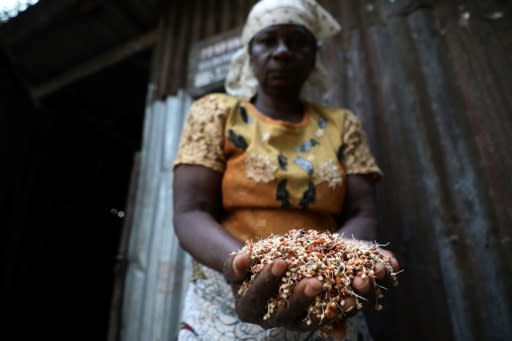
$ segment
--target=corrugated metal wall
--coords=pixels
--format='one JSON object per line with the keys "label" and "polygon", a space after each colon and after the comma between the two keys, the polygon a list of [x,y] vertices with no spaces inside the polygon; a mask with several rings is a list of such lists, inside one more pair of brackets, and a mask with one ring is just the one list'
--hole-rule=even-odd
{"label": "corrugated metal wall", "polygon": [[[378,189],[380,223],[379,242],[389,241],[406,271],[400,275],[401,285],[387,296],[384,312],[368,316],[376,334],[387,340],[512,340],[512,254],[512,187],[507,177],[512,169],[512,13],[510,1],[433,1],[380,0],[376,1],[348,0],[329,1],[320,1],[343,25],[343,32],[324,47],[322,56],[332,75],[333,85],[328,94],[311,94],[317,100],[352,109],[359,115],[368,134],[373,149],[385,175]],[[185,86],[188,53],[194,42],[240,26],[254,1],[189,0],[170,4],[169,16],[164,16],[160,43],[156,50],[152,85],[156,90],[150,102],[174,93]]]}
{"label": "corrugated metal wall", "polygon": [[145,115],[143,141],[131,232],[128,256],[129,262],[122,308],[122,320],[119,333],[110,330],[111,338],[115,340],[115,334],[119,334],[123,341],[158,341],[173,340],[176,333],[184,295],[188,283],[187,279],[191,277],[190,259],[179,246],[179,242],[172,231],[173,202],[172,195],[172,164],[175,157],[184,115],[190,104],[190,98],[181,91],[178,96],[170,96],[164,101],[154,101],[147,106]]}

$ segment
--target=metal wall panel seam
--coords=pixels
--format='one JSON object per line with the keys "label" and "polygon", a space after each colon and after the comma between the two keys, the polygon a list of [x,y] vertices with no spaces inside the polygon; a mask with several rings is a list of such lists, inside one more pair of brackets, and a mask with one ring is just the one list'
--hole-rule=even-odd
{"label": "metal wall panel seam", "polygon": [[172,163],[175,157],[180,131],[176,135],[177,124],[179,100],[174,96],[169,96],[165,101],[166,106],[165,115],[165,127],[164,142],[161,168],[163,181],[162,188],[165,192],[165,198],[164,198],[166,218],[162,227],[163,231],[163,245],[162,249],[163,255],[168,257],[167,261],[163,261],[164,266],[160,268],[159,279],[159,290],[164,290],[163,301],[164,305],[158,320],[161,326],[154,326],[158,329],[159,335],[155,340],[172,340],[171,335],[176,333],[176,323],[173,319],[175,306],[174,302],[176,295],[180,296],[180,292],[176,293],[174,276],[180,267],[176,253],[177,243],[174,235],[172,223],[173,215],[172,180]]}
{"label": "metal wall panel seam", "polygon": [[148,238],[145,253],[147,261],[147,267],[144,290],[142,294],[144,298],[144,308],[140,317],[138,317],[142,320],[139,340],[151,340],[153,330],[151,327],[154,316],[152,312],[155,298],[154,294],[156,279],[158,268],[158,262],[160,250],[160,236],[159,223],[161,220],[162,211],[160,205],[160,183],[161,173],[159,165],[162,163],[162,156],[161,149],[163,148],[164,134],[165,103],[161,101],[157,101],[153,104],[155,109],[153,113],[154,127],[151,142],[148,146],[147,153],[152,156],[148,161],[149,170],[147,175],[151,177],[150,182],[151,187],[148,187],[146,194],[151,199],[146,202],[150,206],[143,211],[148,213],[144,228],[148,230],[146,236]]}
{"label": "metal wall panel seam", "polygon": [[[159,130],[162,126],[158,121],[159,113],[163,111],[163,107],[162,103],[154,102],[146,113],[146,118],[144,124],[147,129],[141,155],[141,165],[140,182],[135,209],[134,230],[138,233],[134,233],[130,245],[130,267],[127,276],[127,280],[130,285],[131,290],[126,292],[128,296],[128,304],[131,314],[129,315],[126,327],[128,331],[127,340],[131,340],[135,341],[140,339],[140,334],[144,327],[141,316],[144,312],[144,301],[147,284],[147,277],[150,265],[149,261],[150,251],[150,243],[152,239],[155,214],[155,195],[157,186],[156,167],[152,166],[161,154],[153,147],[158,145],[159,138],[158,134]],[[138,274],[134,279],[131,274]]]}
{"label": "metal wall panel seam", "polygon": [[152,112],[154,109],[150,103],[146,108],[143,129],[142,150],[140,156],[140,173],[134,207],[133,220],[133,227],[128,249],[128,267],[126,277],[126,287],[123,300],[123,311],[121,336],[123,340],[132,341],[136,341],[139,327],[139,317],[142,305],[139,299],[144,287],[145,265],[139,257],[141,247],[139,237],[142,232],[142,215],[140,211],[141,203],[144,199],[145,195],[147,178],[145,175],[147,172],[147,164],[148,154],[146,156],[145,145],[148,144],[151,137],[153,118]]}
{"label": "metal wall panel seam", "polygon": [[168,185],[168,197],[166,201],[168,218],[164,227],[164,236],[167,241],[167,246],[166,251],[169,257],[166,280],[166,304],[162,315],[163,319],[163,324],[161,329],[163,340],[172,339],[177,331],[179,320],[179,310],[181,306],[182,296],[182,289],[176,281],[183,276],[182,251],[174,231],[173,224],[173,201],[172,184],[173,180],[172,165],[175,159],[181,133],[181,99],[177,96],[170,96],[166,101],[166,127],[164,152],[162,168],[164,177]]}
{"label": "metal wall panel seam", "polygon": [[144,145],[144,182],[139,192],[147,201],[136,208],[138,214],[144,214],[138,218],[139,224],[144,224],[144,233],[141,225],[138,225],[139,233],[135,237],[133,247],[141,247],[147,250],[147,255],[139,255],[144,270],[140,276],[128,275],[127,294],[124,307],[128,306],[125,312],[126,324],[131,327],[124,332],[124,340],[166,340],[176,334],[185,292],[191,273],[189,266],[190,259],[181,248],[172,228],[172,163],[175,158],[184,119],[184,113],[190,105],[190,100],[184,92],[180,92],[179,98],[169,97],[165,102],[157,101],[152,104],[146,122],[145,131],[147,139]]}
{"label": "metal wall panel seam", "polygon": [[176,272],[177,265],[172,253],[173,243],[172,233],[170,233],[172,224],[172,213],[168,208],[171,203],[171,179],[162,172],[160,179],[158,209],[158,218],[154,227],[155,231],[155,238],[154,242],[156,250],[153,262],[156,269],[154,276],[154,286],[147,289],[148,293],[154,297],[154,304],[150,306],[151,312],[151,322],[151,332],[144,335],[144,340],[165,340],[164,335],[165,325],[172,322],[165,319],[165,312],[172,303],[174,287],[173,277],[169,275],[173,272]]}

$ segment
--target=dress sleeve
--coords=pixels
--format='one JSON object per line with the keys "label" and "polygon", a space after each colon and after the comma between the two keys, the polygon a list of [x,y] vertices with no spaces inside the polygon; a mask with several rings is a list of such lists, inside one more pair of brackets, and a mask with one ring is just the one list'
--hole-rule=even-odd
{"label": "dress sleeve", "polygon": [[367,139],[367,138],[360,121],[352,112],[346,111],[344,127],[343,142],[344,140],[343,161],[347,174],[372,174],[378,180],[383,174],[381,170],[378,166],[374,157],[371,152]]}
{"label": "dress sleeve", "polygon": [[206,167],[219,172],[223,172],[225,168],[225,161],[223,149],[224,137],[224,128],[227,106],[221,95],[207,95],[193,102],[188,112],[180,140],[180,142],[173,168],[181,164],[198,165]]}

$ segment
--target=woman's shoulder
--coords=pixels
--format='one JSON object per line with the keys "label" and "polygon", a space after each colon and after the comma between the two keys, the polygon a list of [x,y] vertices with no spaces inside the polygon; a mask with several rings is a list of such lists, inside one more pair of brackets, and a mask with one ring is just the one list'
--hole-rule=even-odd
{"label": "woman's shoulder", "polygon": [[232,106],[237,106],[235,105],[243,99],[224,93],[217,92],[219,93],[211,93],[200,97],[193,101],[192,106],[205,106],[209,107],[210,106],[221,107],[226,108]]}
{"label": "woman's shoulder", "polygon": [[211,122],[219,120],[223,121],[236,107],[240,101],[239,98],[223,93],[211,93],[206,95],[205,95],[198,98],[193,101],[188,111],[188,120],[194,120],[198,121]]}

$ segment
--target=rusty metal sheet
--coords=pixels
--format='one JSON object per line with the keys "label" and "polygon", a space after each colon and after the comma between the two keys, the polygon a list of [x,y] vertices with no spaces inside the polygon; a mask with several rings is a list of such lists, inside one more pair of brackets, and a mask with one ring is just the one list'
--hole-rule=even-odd
{"label": "rusty metal sheet", "polygon": [[[360,117],[375,155],[385,174],[378,187],[379,241],[390,243],[406,270],[401,276],[401,285],[386,297],[383,313],[367,313],[374,332],[381,340],[512,340],[512,293],[508,289],[512,284],[512,188],[507,177],[512,169],[512,27],[510,1],[430,1],[398,0],[394,1],[322,0],[322,4],[342,23],[343,32],[323,47],[321,57],[329,69],[333,84],[328,93],[319,93],[312,88],[309,95],[319,101],[349,108]],[[173,94],[184,87],[191,44],[241,26],[247,12],[254,1],[225,1],[217,7],[218,2],[193,0],[189,6],[175,6],[162,47],[157,53],[154,80],[161,95]]]}

